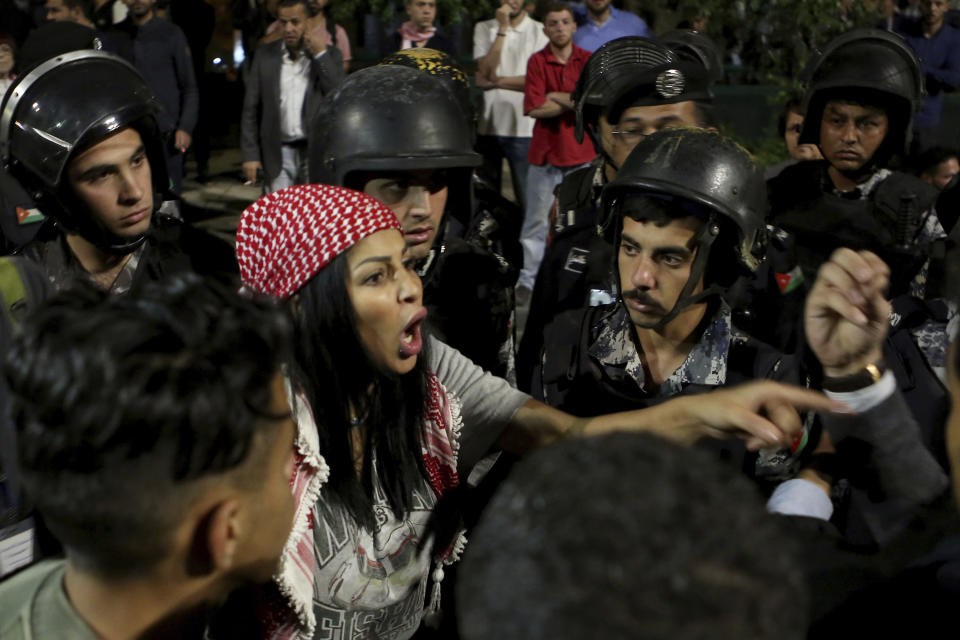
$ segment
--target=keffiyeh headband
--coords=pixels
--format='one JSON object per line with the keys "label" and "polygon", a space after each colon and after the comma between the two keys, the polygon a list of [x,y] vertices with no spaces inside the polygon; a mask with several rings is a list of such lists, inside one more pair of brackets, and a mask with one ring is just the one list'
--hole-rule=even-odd
{"label": "keffiyeh headband", "polygon": [[376,199],[363,193],[332,185],[296,185],[266,195],[246,208],[241,217],[236,237],[236,251],[242,280],[245,287],[253,291],[284,299],[294,294],[334,258],[367,236],[384,229],[402,229],[393,213]]}

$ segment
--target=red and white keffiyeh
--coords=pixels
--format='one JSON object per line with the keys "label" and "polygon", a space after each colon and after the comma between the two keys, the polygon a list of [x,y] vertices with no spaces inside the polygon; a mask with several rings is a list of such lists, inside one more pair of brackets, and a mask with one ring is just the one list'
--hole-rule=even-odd
{"label": "red and white keffiyeh", "polygon": [[423,42],[431,39],[436,32],[436,26],[431,26],[425,30],[421,30],[411,21],[406,21],[397,29],[403,39],[413,43]]}
{"label": "red and white keffiyeh", "polygon": [[341,187],[329,185],[295,185],[264,196],[245,209],[241,217],[236,236],[236,251],[243,285],[250,290],[283,299],[289,298],[334,258],[364,238],[378,231],[391,228],[401,230],[401,226],[395,215],[384,205],[369,195]]}
{"label": "red and white keffiyeh", "polygon": [[[236,248],[242,281],[247,289],[282,299],[291,297],[333,259],[367,236],[384,229],[401,229],[400,223],[389,209],[371,196],[341,187],[328,185],[296,185],[264,196],[243,212],[237,232]],[[258,608],[258,614],[268,628],[268,637],[276,639],[310,638],[317,622],[313,608],[315,547],[312,510],[329,475],[329,468],[321,455],[316,425],[306,399],[291,393],[290,398],[298,428],[296,444],[296,469],[290,481],[296,504],[293,528],[285,546],[275,580],[278,591],[268,590]],[[457,469],[461,420],[459,402],[431,373],[428,396],[425,400],[425,439],[422,445],[422,454],[430,485],[438,497],[459,484]],[[448,549],[434,550],[438,567],[433,572],[434,586],[430,609],[436,609],[439,601],[439,585],[443,572],[439,565],[457,560],[466,539],[461,534]]]}
{"label": "red and white keffiyeh", "polygon": [[[312,510],[329,475],[329,468],[320,453],[315,421],[306,399],[298,394],[291,402],[294,417],[298,426],[296,468],[291,483],[296,505],[293,529],[286,543],[275,580],[280,594],[261,603],[257,613],[267,626],[267,637],[273,640],[291,640],[312,638],[316,625],[316,617],[313,609],[315,545]],[[431,488],[438,497],[459,484],[457,468],[462,423],[460,401],[431,373],[429,379],[429,396],[425,400],[425,439],[421,450]],[[439,609],[440,583],[443,578],[442,565],[456,562],[463,550],[466,540],[462,531],[447,549],[434,549],[435,567],[432,573],[433,586],[428,611],[435,612]]]}

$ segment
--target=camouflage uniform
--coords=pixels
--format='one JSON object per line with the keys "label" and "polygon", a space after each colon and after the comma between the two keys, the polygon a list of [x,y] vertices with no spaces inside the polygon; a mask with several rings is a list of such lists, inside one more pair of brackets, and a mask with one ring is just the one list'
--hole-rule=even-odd
{"label": "camouflage uniform", "polygon": [[[634,345],[633,325],[625,308],[619,304],[614,313],[603,320],[598,326],[599,331],[596,342],[591,344],[588,351],[610,378],[619,381],[633,380],[638,392],[652,398],[667,399],[681,394],[688,385],[711,387],[723,386],[727,381],[728,359],[730,352],[750,343],[753,339],[732,325],[730,308],[721,301],[712,319],[704,330],[700,338],[680,367],[658,386],[647,380],[641,355]],[[776,378],[782,364],[779,358],[774,361],[767,377]]]}
{"label": "camouflage uniform", "polygon": [[[793,361],[733,326],[730,308],[723,300],[710,305],[699,339],[682,364],[659,387],[648,380],[640,352],[635,345],[634,327],[624,306],[619,303],[562,313],[545,331],[545,343],[552,348],[545,349],[534,379],[533,397],[557,408],[581,416],[591,416],[652,406],[677,396],[694,394],[758,379],[768,379],[796,383],[800,377]],[[740,441],[711,441],[703,446],[721,448],[721,458],[734,461],[750,476],[760,480],[779,481],[792,476],[799,467],[813,422],[810,415],[803,434],[795,443],[793,451],[764,451],[759,455],[747,452]]]}

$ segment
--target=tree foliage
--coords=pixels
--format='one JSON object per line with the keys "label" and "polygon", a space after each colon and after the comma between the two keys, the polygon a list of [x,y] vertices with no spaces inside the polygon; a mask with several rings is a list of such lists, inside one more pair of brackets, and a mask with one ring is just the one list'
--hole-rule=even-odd
{"label": "tree foliage", "polygon": [[[701,13],[709,16],[708,34],[724,46],[729,56],[734,53],[741,60],[744,71],[737,80],[752,83],[776,84],[786,89],[798,89],[805,66],[813,54],[839,33],[858,26],[873,26],[879,19],[882,0],[625,0],[618,5],[657,17],[655,27],[659,33],[673,28],[680,17]],[[441,23],[473,23],[493,16],[501,0],[436,0]],[[368,13],[375,14],[388,21],[403,11],[403,0],[330,0],[330,8],[335,20],[342,21]],[[546,0],[531,0],[532,4],[542,6]]]}
{"label": "tree foliage", "polygon": [[[787,96],[800,93],[808,63],[832,38],[852,28],[873,26],[878,23],[883,0],[624,0],[620,2],[616,5],[636,12],[650,20],[657,33],[662,33],[675,27],[679,20],[698,15],[709,16],[707,32],[725,52],[728,74],[727,82],[775,85],[781,90],[771,98],[771,104],[781,105]],[[501,0],[437,0],[439,21],[444,24],[473,23],[493,16]],[[370,12],[389,22],[403,12],[404,0],[330,0],[330,8],[336,20],[344,21]],[[771,164],[785,157],[785,148],[780,137],[773,132],[749,145],[761,165]],[[530,0],[541,8],[547,0]]]}
{"label": "tree foliage", "polygon": [[657,15],[656,28],[659,33],[671,29],[680,18],[703,14],[709,17],[707,33],[725,49],[728,63],[738,58],[743,70],[733,79],[738,82],[773,84],[789,91],[799,89],[806,66],[814,54],[837,35],[852,28],[873,26],[879,22],[882,0],[637,0],[636,9]]}
{"label": "tree foliage", "polygon": [[744,67],[749,70],[748,81],[766,84],[774,84],[791,91],[799,90],[809,61],[834,37],[853,28],[874,25],[879,19],[879,13],[863,2],[844,2],[836,0],[741,0],[726,5],[720,21],[733,35]]}

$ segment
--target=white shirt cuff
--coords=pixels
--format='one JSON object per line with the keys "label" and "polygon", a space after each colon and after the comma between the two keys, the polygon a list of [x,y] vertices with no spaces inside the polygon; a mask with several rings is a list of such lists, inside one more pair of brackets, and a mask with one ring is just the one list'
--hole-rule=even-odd
{"label": "white shirt cuff", "polygon": [[829,520],[833,512],[833,504],[829,496],[818,486],[810,481],[798,478],[793,478],[778,485],[767,502],[767,512],[785,515],[802,516],[811,517],[823,520]]}
{"label": "white shirt cuff", "polygon": [[896,390],[896,381],[892,372],[888,369],[878,382],[859,390],[847,392],[837,392],[825,391],[827,396],[845,404],[858,414],[873,408],[889,398]]}

